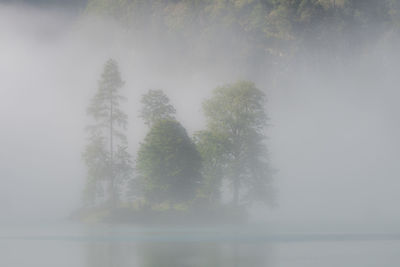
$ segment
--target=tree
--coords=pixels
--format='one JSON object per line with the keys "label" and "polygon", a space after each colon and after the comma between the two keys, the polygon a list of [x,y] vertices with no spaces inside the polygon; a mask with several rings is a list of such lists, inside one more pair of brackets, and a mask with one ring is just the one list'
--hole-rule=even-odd
{"label": "tree", "polygon": [[224,144],[223,149],[220,149],[216,155],[219,160],[215,166],[224,171],[223,176],[231,182],[233,189],[233,202],[236,207],[242,202],[250,202],[253,198],[267,200],[270,196],[268,192],[271,179],[270,169],[268,163],[266,155],[265,135],[264,132],[267,125],[267,116],[264,108],[265,100],[265,96],[263,92],[256,88],[252,82],[245,81],[241,81],[236,83],[222,86],[215,89],[212,97],[203,103],[203,107],[207,121],[207,131],[220,138],[219,142]]}
{"label": "tree", "polygon": [[121,102],[125,99],[119,92],[124,84],[119,73],[117,62],[110,58],[104,65],[104,69],[99,82],[98,89],[89,106],[86,112],[93,118],[94,123],[88,126],[89,136],[89,142],[85,149],[84,156],[85,162],[88,168],[87,186],[86,191],[92,203],[98,202],[98,193],[103,191],[106,186],[107,192],[104,201],[107,201],[114,208],[118,199],[118,188],[123,180],[125,180],[130,176],[132,171],[131,162],[131,157],[127,151],[127,139],[123,132],[126,128],[127,124],[127,115],[121,110]]}
{"label": "tree", "polygon": [[196,146],[202,158],[202,170],[203,182],[199,191],[199,197],[207,200],[207,204],[214,204],[220,201],[222,181],[225,170],[226,172],[227,157],[226,157],[229,145],[226,138],[220,134],[207,130],[200,131],[195,134],[195,140]]}
{"label": "tree", "polygon": [[169,103],[170,101],[168,97],[164,94],[162,90],[149,90],[149,92],[143,96],[141,100],[143,107],[141,111],[140,117],[144,120],[145,124],[150,127],[156,122],[163,119],[174,119],[174,115],[176,112],[175,108]]}
{"label": "tree", "polygon": [[188,135],[186,131],[179,122],[169,119],[162,119],[155,122],[140,147],[138,154],[136,168],[138,176],[137,183],[146,200],[152,203],[160,203],[164,201],[176,203],[190,200],[194,198],[198,185],[201,180],[201,176],[200,172],[201,166],[201,158],[194,144]]}
{"label": "tree", "polygon": [[87,167],[87,177],[86,184],[84,192],[84,200],[87,205],[91,206],[95,206],[99,199],[104,197],[103,189],[101,183],[107,180],[109,169],[109,155],[105,148],[105,142],[103,137],[95,134],[92,134],[89,138],[89,142],[86,147],[83,156],[85,163]]}

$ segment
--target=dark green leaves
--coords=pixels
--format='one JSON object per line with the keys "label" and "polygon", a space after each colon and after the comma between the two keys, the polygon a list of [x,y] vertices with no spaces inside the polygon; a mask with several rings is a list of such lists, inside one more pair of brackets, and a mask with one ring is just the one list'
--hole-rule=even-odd
{"label": "dark green leaves", "polygon": [[164,119],[155,122],[141,145],[138,153],[137,164],[136,166],[138,175],[138,180],[145,198],[153,203],[168,201],[175,202],[192,200],[195,196],[197,187],[201,179],[200,171],[201,165],[201,158],[197,151],[195,146],[187,134],[185,129],[175,120]]}

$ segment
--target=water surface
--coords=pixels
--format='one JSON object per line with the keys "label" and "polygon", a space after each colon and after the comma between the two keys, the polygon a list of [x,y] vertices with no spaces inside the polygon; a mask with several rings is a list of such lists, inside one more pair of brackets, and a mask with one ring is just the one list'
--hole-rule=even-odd
{"label": "water surface", "polygon": [[196,267],[204,266],[211,267],[293,267],[349,266],[353,267],[376,266],[400,266],[400,245],[399,236],[394,234],[302,233],[279,233],[268,231],[263,228],[248,227],[242,228],[225,226],[221,227],[195,228],[173,228],[98,225],[94,226],[71,225],[36,226],[27,227],[15,226],[0,227],[0,266],[15,267],[133,267],[177,267],[181,266]]}

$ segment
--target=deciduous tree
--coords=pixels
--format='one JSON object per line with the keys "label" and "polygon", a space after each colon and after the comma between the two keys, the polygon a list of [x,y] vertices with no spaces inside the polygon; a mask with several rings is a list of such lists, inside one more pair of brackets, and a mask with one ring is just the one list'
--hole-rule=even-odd
{"label": "deciduous tree", "polygon": [[249,202],[255,198],[266,200],[270,199],[269,191],[271,179],[271,174],[267,158],[267,151],[265,141],[265,129],[267,125],[267,115],[264,108],[266,98],[263,92],[256,88],[252,82],[245,81],[241,81],[236,83],[222,86],[215,89],[212,97],[203,103],[203,107],[207,121],[208,132],[220,138],[218,144],[224,144],[222,149],[217,152],[216,156],[219,160],[215,166],[209,166],[217,170],[223,170],[223,177],[227,179],[231,182],[233,190],[233,203],[237,206],[242,203]]}
{"label": "deciduous tree", "polygon": [[156,122],[163,119],[173,119],[176,112],[175,108],[171,105],[169,99],[162,90],[149,90],[149,92],[142,97],[141,102],[143,106],[141,111],[140,116],[144,121],[146,125],[150,127]]}
{"label": "deciduous tree", "polygon": [[148,202],[152,203],[171,202],[171,203],[184,202],[194,198],[201,179],[200,168],[201,170],[201,158],[194,144],[181,124],[175,120],[169,119],[161,119],[154,123],[140,147],[138,154],[136,167],[137,173],[136,184],[140,187],[140,191]]}

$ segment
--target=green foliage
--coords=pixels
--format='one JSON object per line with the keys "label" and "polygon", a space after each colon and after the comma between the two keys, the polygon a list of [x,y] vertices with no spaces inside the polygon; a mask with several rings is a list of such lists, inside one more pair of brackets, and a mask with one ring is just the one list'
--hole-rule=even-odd
{"label": "green foliage", "polygon": [[[124,180],[128,179],[132,171],[130,155],[126,150],[127,146],[127,141],[123,132],[126,128],[127,122],[127,115],[121,110],[121,101],[125,99],[119,92],[124,83],[121,79],[117,64],[115,60],[110,59],[106,63],[98,85],[98,89],[89,106],[87,112],[93,119],[94,123],[88,126],[89,136],[88,142],[83,156],[88,169],[87,184],[85,192],[85,199],[93,206],[103,198],[114,206],[118,198],[118,188]],[[108,193],[104,194],[104,185],[107,185]]]}
{"label": "green foliage", "polygon": [[[164,93],[159,90],[152,90],[142,97],[143,109],[141,115],[150,129],[139,149],[136,162],[136,178],[130,180],[134,195],[133,207],[130,203],[114,207],[103,220],[114,220],[113,215],[122,220],[138,220],[159,217],[171,222],[175,219],[171,214],[182,216],[201,216],[205,214],[220,214],[219,219],[230,218],[240,220],[245,218],[245,210],[242,205],[257,200],[272,202],[271,181],[271,171],[268,163],[265,136],[267,117],[264,107],[265,103],[265,95],[252,82],[241,81],[219,87],[214,90],[212,97],[203,103],[204,112],[207,120],[207,129],[195,133],[195,144],[191,139],[182,125],[173,118],[175,110]],[[122,186],[121,182],[130,179],[132,172],[130,156],[126,149],[126,139],[122,133],[115,135],[117,126],[123,129],[126,124],[126,117],[120,108],[120,102],[123,98],[118,91],[122,84],[116,63],[110,60],[106,65],[99,85],[99,89],[87,111],[93,116],[95,123],[89,127],[90,137],[84,156],[88,169],[86,196],[91,205],[96,207],[101,196],[113,204]],[[220,191],[224,181],[229,181],[233,189],[233,205],[222,205]],[[132,218],[135,216],[143,216],[143,218]],[[104,184],[109,191],[105,192]]]}
{"label": "green foliage", "polygon": [[147,126],[152,126],[156,122],[160,120],[167,119],[174,119],[174,115],[176,111],[174,107],[169,103],[170,101],[168,97],[160,90],[149,90],[149,92],[142,97],[141,102],[143,106],[140,116],[144,121]]}
{"label": "green foliage", "polygon": [[109,175],[109,153],[105,148],[105,144],[104,137],[94,135],[89,138],[89,142],[87,145],[83,155],[84,160],[87,167],[87,177],[84,195],[84,199],[85,203],[92,206],[95,205],[96,199],[98,197],[103,197],[104,195],[103,191],[99,183],[106,181]]}
{"label": "green foliage", "polygon": [[222,180],[228,160],[226,155],[229,148],[229,144],[226,137],[218,133],[205,130],[196,133],[195,138],[197,149],[201,155],[203,164],[202,171],[202,175],[204,179],[201,188],[200,187],[198,198],[202,199],[202,198],[206,199],[208,205],[218,203],[220,199]]}
{"label": "green foliage", "polygon": [[67,0],[69,1],[61,0],[4,0],[1,2],[10,3],[14,3],[12,4],[18,3],[18,4],[22,3],[31,4],[29,5],[44,6],[48,7],[51,6],[57,6],[74,8],[79,9],[84,8],[87,3],[87,0]]}
{"label": "green foliage", "polygon": [[[111,16],[117,19],[128,29],[132,29],[136,36],[143,33],[139,39],[153,34],[165,43],[165,49],[171,49],[168,53],[175,51],[181,55],[182,51],[189,51],[182,58],[189,57],[194,54],[202,55],[206,63],[218,57],[241,63],[242,66],[254,71],[258,67],[257,62],[271,62],[271,64],[285,64],[286,59],[295,55],[301,56],[305,52],[312,52],[318,60],[327,52],[335,58],[341,55],[344,61],[348,55],[362,53],[364,47],[371,44],[393,32],[398,33],[400,23],[399,0],[393,0],[228,0],[147,0],[89,0],[86,12]],[[234,55],[226,51],[226,46],[235,51]]]}
{"label": "green foliage", "polygon": [[155,122],[141,145],[138,153],[136,169],[138,176],[136,180],[136,184],[146,199],[152,203],[160,203],[164,201],[177,202],[187,201],[193,199],[199,183],[201,180],[200,168],[201,170],[201,158],[195,146],[180,123],[174,120],[165,119]]}
{"label": "green foliage", "polygon": [[208,127],[213,130],[231,135],[239,136],[247,134],[250,130],[261,134],[263,129],[266,125],[267,116],[264,110],[264,105],[265,97],[264,93],[255,87],[254,83],[246,81],[239,81],[239,82],[218,87],[213,92],[213,97],[203,103],[204,112],[207,119]]}
{"label": "green foliage", "polygon": [[125,99],[119,92],[120,88],[125,84],[121,79],[117,64],[115,60],[111,59],[106,62],[98,87],[98,90],[92,100],[90,105],[87,110],[88,114],[92,116],[97,123],[89,127],[89,131],[98,132],[105,129],[114,131],[111,133],[116,134],[116,136],[123,142],[127,141],[122,134],[118,134],[117,130],[113,128],[110,130],[110,126],[117,124],[121,128],[125,129],[127,124],[127,116],[120,108],[120,102]]}
{"label": "green foliage", "polygon": [[[219,87],[214,90],[212,98],[206,100],[203,104],[204,112],[206,116],[209,136],[216,136],[224,141],[217,141],[224,146],[216,152],[212,151],[211,154],[217,154],[218,161],[214,161],[217,168],[209,163],[209,167],[219,172],[223,170],[225,178],[232,182],[233,189],[233,201],[236,206],[240,201],[245,202],[251,202],[250,198],[263,196],[266,201],[270,196],[269,192],[271,176],[266,155],[265,135],[264,135],[267,119],[264,107],[265,101],[265,96],[263,92],[256,88],[252,82],[244,81],[239,82]],[[205,140],[213,140],[215,137],[202,138]],[[207,141],[212,144],[213,141]]]}

